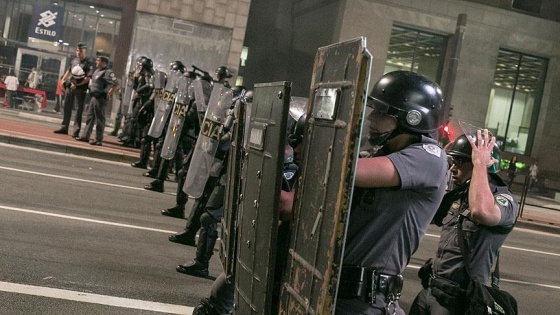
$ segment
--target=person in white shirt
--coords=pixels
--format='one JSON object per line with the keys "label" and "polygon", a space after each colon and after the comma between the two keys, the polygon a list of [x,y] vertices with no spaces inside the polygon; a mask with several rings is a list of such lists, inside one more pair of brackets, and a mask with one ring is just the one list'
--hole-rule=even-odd
{"label": "person in white shirt", "polygon": [[27,86],[32,89],[34,89],[36,88],[37,78],[37,72],[35,67],[34,66],[28,76],[27,82]]}
{"label": "person in white shirt", "polygon": [[13,100],[14,94],[16,93],[18,86],[18,79],[14,71],[15,70],[10,70],[10,71],[4,82],[6,86],[6,99],[7,105],[11,108],[15,108],[15,104]]}
{"label": "person in white shirt", "polygon": [[538,170],[538,166],[537,165],[538,161],[536,161],[531,165],[530,169],[529,178],[529,183],[528,190],[531,192],[533,190],[534,186],[537,181]]}

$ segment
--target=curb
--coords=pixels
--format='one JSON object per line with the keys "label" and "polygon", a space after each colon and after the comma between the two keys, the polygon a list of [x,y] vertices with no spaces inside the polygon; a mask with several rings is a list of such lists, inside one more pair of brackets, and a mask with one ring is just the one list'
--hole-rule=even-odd
{"label": "curb", "polygon": [[0,142],[43,150],[88,157],[126,163],[131,163],[138,160],[137,156],[123,154],[123,153],[94,150],[77,147],[61,144],[57,144],[41,141],[26,138],[14,137],[13,136],[0,134]]}

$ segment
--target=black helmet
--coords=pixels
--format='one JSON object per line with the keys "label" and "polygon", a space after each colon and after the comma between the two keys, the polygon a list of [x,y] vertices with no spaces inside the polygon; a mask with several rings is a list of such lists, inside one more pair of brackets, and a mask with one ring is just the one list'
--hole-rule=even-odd
{"label": "black helmet", "polygon": [[305,130],[306,116],[306,114],[303,114],[293,126],[288,137],[288,144],[293,148],[297,147],[298,145],[302,143]]}
{"label": "black helmet", "polygon": [[440,124],[439,120],[441,111],[443,108],[443,98],[441,89],[438,84],[432,81],[426,77],[410,71],[395,71],[386,74],[376,83],[369,97],[372,101],[374,109],[396,117],[397,121],[398,127],[418,133],[429,133],[435,131],[439,128]]}
{"label": "black helmet", "polygon": [[153,61],[149,58],[143,56],[138,60],[138,64],[140,64],[144,70],[148,71],[149,72],[153,72]]}
{"label": "black helmet", "polygon": [[215,72],[218,78],[218,79],[223,78],[231,78],[232,76],[232,75],[229,70],[226,66],[221,66],[217,68]]}
{"label": "black helmet", "polygon": [[186,68],[184,64],[180,61],[174,61],[170,63],[169,68],[170,71],[178,70],[179,71],[182,73],[184,73]]}
{"label": "black helmet", "polygon": [[[459,157],[471,161],[472,151],[472,147],[468,139],[469,138],[476,139],[476,135],[470,135],[462,134],[453,142],[447,152],[448,155],[454,157]],[[500,161],[500,151],[497,145],[495,144],[491,154],[494,159]],[[496,174],[499,170],[499,163],[497,163],[488,168],[488,173]]]}

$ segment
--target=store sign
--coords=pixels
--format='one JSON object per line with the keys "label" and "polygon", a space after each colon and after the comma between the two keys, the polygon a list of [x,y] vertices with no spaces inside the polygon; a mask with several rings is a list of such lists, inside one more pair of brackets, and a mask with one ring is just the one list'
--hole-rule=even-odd
{"label": "store sign", "polygon": [[62,7],[49,4],[35,4],[28,33],[29,37],[55,42],[61,39],[63,26],[64,10]]}

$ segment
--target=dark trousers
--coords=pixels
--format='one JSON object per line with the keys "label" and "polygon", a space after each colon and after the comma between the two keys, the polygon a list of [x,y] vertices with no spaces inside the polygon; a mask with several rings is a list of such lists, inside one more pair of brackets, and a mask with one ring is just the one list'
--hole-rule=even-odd
{"label": "dark trousers", "polygon": [[13,100],[13,97],[16,92],[16,91],[7,90],[6,88],[6,99],[7,105],[11,108],[15,108],[15,104]]}
{"label": "dark trousers", "polygon": [[74,135],[78,135],[81,129],[82,117],[85,102],[86,94],[86,89],[77,89],[73,90],[67,87],[64,102],[64,107],[63,120],[61,126],[64,129],[69,130],[70,121],[71,119],[73,107],[75,103],[77,106],[73,129]]}
{"label": "dark trousers", "polygon": [[233,278],[227,279],[226,275],[223,271],[216,279],[213,283],[211,289],[211,294],[208,300],[214,308],[219,314],[232,314],[234,307],[234,302],[235,284]]}
{"label": "dark trousers", "polygon": [[106,119],[105,114],[106,101],[106,96],[99,97],[91,97],[90,103],[87,107],[86,120],[86,126],[82,138],[89,139],[93,130],[94,124],[96,129],[96,139],[98,142],[102,142]]}
{"label": "dark trousers", "polygon": [[63,95],[61,95],[57,94],[56,97],[56,102],[54,110],[57,112],[59,112],[61,107],[63,103]]}
{"label": "dark trousers", "polygon": [[445,307],[441,305],[431,293],[431,289],[429,288],[423,290],[419,292],[412,305],[408,315],[456,315],[463,314],[464,310],[457,309],[453,306]]}

